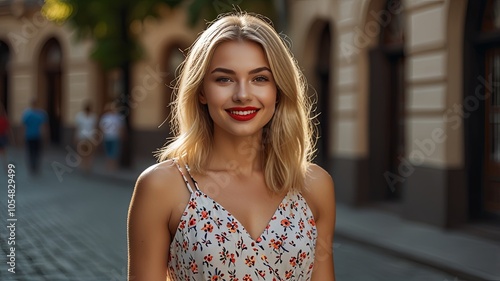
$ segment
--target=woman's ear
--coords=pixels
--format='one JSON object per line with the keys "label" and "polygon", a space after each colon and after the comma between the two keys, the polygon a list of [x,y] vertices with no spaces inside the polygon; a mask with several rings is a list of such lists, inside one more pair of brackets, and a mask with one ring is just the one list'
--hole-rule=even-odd
{"label": "woman's ear", "polygon": [[203,104],[207,104],[207,101],[203,91],[202,89],[199,94],[199,102]]}

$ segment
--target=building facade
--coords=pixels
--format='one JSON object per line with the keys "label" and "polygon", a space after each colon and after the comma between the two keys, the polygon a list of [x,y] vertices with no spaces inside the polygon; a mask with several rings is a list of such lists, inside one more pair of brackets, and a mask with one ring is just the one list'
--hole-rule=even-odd
{"label": "building facade", "polygon": [[402,218],[444,227],[452,227],[480,219],[492,219],[497,226],[500,212],[500,144],[498,76],[498,41],[500,1],[432,0],[341,0],[337,1],[316,1],[317,5],[310,5],[310,1],[291,1],[290,35],[294,42],[295,51],[319,97],[324,141],[319,142],[320,154],[329,156],[319,160],[328,165],[336,183],[336,192],[338,200],[355,205],[375,205],[400,214]]}
{"label": "building facade", "polygon": [[[334,176],[338,201],[356,206],[372,205],[400,214],[402,218],[447,228],[466,224],[472,221],[490,219],[497,225],[500,212],[500,95],[496,86],[500,79],[500,0],[443,0],[291,0],[279,2],[286,5],[286,32],[291,40],[293,50],[310,83],[311,93],[316,93],[320,136],[316,161],[326,167]],[[71,28],[47,22],[41,15],[37,6],[17,1],[1,1],[0,6],[0,97],[15,125],[19,125],[22,111],[33,96],[38,96],[51,119],[51,140],[61,144],[70,143],[74,117],[85,100],[92,100],[98,110],[116,95],[116,74],[104,72],[87,57],[93,42],[74,41]],[[146,21],[133,27],[146,50],[146,57],[134,65],[132,86],[131,119],[136,152],[147,153],[162,145],[169,133],[168,124],[157,128],[167,118],[171,92],[168,87],[183,56],[181,51],[189,46],[203,26],[191,28],[186,25],[186,11],[164,9],[162,19]]]}

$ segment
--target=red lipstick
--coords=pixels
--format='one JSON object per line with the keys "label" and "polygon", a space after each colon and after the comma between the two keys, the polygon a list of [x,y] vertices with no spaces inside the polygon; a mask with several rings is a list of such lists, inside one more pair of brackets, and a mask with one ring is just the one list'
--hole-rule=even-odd
{"label": "red lipstick", "polygon": [[235,107],[227,109],[226,110],[226,111],[230,117],[238,121],[248,121],[252,119],[256,116],[259,109],[255,107]]}

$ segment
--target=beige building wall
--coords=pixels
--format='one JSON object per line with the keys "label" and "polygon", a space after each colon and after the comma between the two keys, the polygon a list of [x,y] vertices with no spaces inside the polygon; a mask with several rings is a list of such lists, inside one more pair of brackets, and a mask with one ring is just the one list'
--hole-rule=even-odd
{"label": "beige building wall", "polygon": [[337,157],[352,158],[359,158],[366,157],[367,153],[367,117],[368,109],[367,96],[368,72],[367,56],[365,49],[374,44],[374,40],[373,36],[365,34],[364,22],[364,16],[367,12],[368,6],[366,2],[361,0],[351,1],[340,0],[337,11],[338,19],[337,28],[338,44],[337,42],[336,62],[333,67],[337,70],[337,76],[335,88],[335,92],[338,94],[336,100],[338,105],[335,109],[338,124],[334,146],[334,152]]}
{"label": "beige building wall", "polygon": [[38,70],[41,50],[46,42],[51,38],[55,38],[60,44],[63,56],[62,75],[62,111],[63,125],[68,126],[72,124],[76,112],[81,109],[81,101],[94,98],[97,76],[95,65],[87,58],[91,46],[90,42],[75,42],[73,32],[66,26],[60,26],[47,21],[39,11],[29,11],[19,17],[9,16],[0,16],[0,38],[10,46],[10,76],[9,107],[14,125],[20,125],[22,113],[29,104],[30,100],[37,94],[39,79]]}
{"label": "beige building wall", "polygon": [[[456,126],[450,124],[447,111],[453,108],[454,104],[461,104],[460,100],[463,96],[462,88],[460,84],[462,71],[462,42],[460,34],[463,34],[466,2],[462,1],[407,1],[407,31],[408,37],[406,49],[408,54],[408,73],[407,77],[408,89],[407,106],[408,126],[409,130],[407,136],[408,158],[413,164],[418,165],[445,167],[458,167],[463,165],[463,134],[462,125]],[[452,8],[462,12],[462,17],[449,22],[449,13]],[[447,32],[454,29],[462,31],[451,34]]]}
{"label": "beige building wall", "polygon": [[[336,60],[335,54],[336,50],[335,42],[336,38],[335,21],[338,4],[336,1],[324,0],[318,0],[313,3],[306,1],[290,1],[290,13],[289,18],[294,20],[289,21],[289,27],[286,32],[291,44],[292,51],[297,59],[310,86],[310,91],[315,92],[318,85],[315,74],[317,52],[321,34],[320,33],[323,28],[328,24],[331,31],[331,58],[330,65],[334,65]],[[337,103],[334,98],[333,83],[331,83],[330,107],[332,110],[328,112],[321,112],[330,120],[336,119],[334,109]],[[329,122],[330,128],[330,140],[334,140],[336,128],[335,122]],[[330,153],[329,157],[333,156],[335,142],[330,142]],[[330,81],[336,81],[336,70],[331,71]]]}
{"label": "beige building wall", "polygon": [[[158,20],[147,21],[142,25],[138,27],[136,31],[140,36],[140,40],[145,49],[146,54],[145,58],[136,63],[133,70],[132,95],[132,124],[134,128],[142,130],[155,130],[165,119],[166,101],[171,98],[165,97],[171,78],[176,74],[167,72],[164,68],[167,63],[166,53],[169,47],[180,45],[186,48],[190,46],[198,33],[202,30],[203,26],[190,27],[186,25],[187,19],[187,15],[185,10],[171,10],[167,8],[161,11],[162,18]],[[181,52],[179,49],[175,52]]]}

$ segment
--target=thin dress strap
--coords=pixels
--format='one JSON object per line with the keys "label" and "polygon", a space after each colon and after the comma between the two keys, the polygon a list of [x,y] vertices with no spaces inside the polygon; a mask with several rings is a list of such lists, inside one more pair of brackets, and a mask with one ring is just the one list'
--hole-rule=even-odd
{"label": "thin dress strap", "polygon": [[[189,193],[193,193],[193,190],[187,178],[183,172],[180,166],[177,161],[177,159],[173,159],[173,161],[176,165],[178,170],[182,176],[188,189],[191,192]],[[188,166],[186,164],[186,170],[188,173],[190,177],[195,184],[196,185],[195,181],[194,180],[191,176],[189,172]]]}
{"label": "thin dress strap", "polygon": [[190,168],[187,163],[186,165],[185,163],[185,168],[190,178],[194,184],[194,185],[197,191],[198,190],[199,190],[198,184],[196,180],[193,177],[190,172]]}

